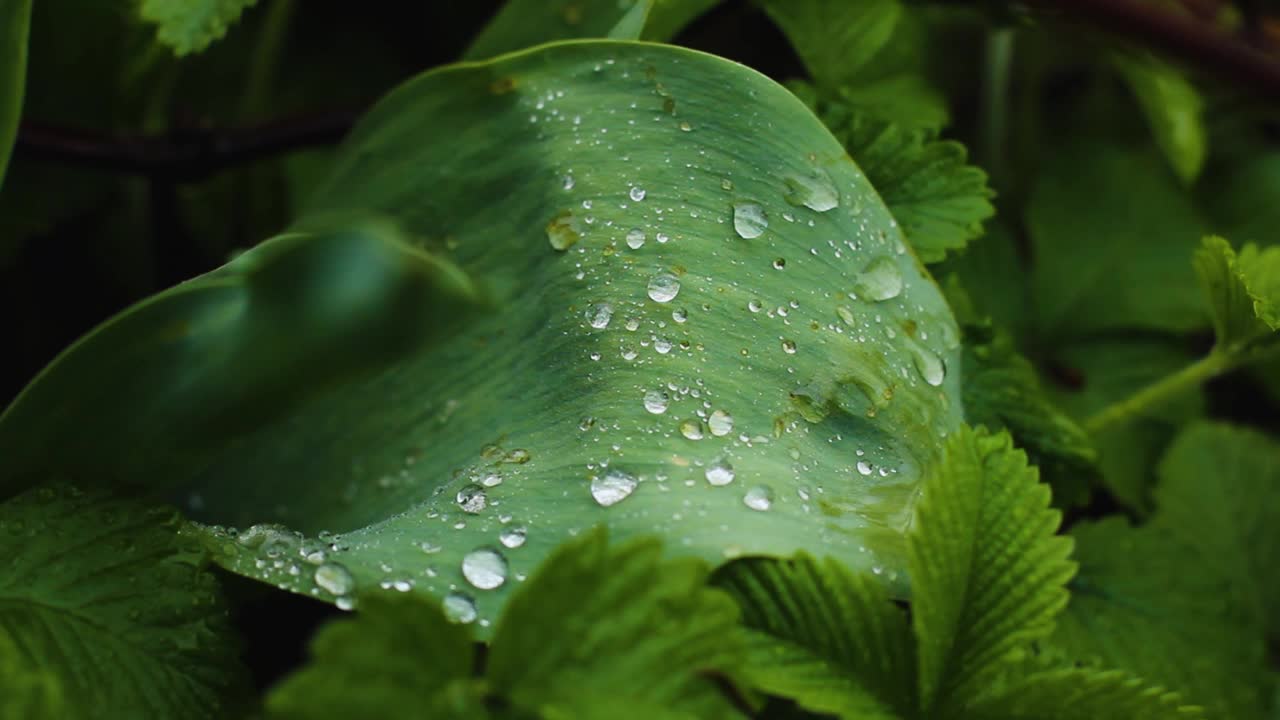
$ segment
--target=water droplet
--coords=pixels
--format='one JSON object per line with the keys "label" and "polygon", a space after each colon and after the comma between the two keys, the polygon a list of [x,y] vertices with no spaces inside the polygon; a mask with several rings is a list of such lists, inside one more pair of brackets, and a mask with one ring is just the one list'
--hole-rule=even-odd
{"label": "water droplet", "polygon": [[452,592],[445,596],[442,602],[442,610],[449,621],[459,624],[467,624],[475,621],[477,617],[477,611],[474,600],[471,596],[458,592]]}
{"label": "water droplet", "polygon": [[924,380],[931,386],[940,386],[945,380],[945,366],[941,358],[928,349],[921,346],[914,346],[913,351],[913,361],[916,369]]}
{"label": "water droplet", "polygon": [[664,355],[669,353],[673,347],[672,343],[669,339],[662,337],[656,337],[653,341],[654,350],[660,354]]}
{"label": "water droplet", "polygon": [[490,472],[483,475],[478,478],[478,483],[485,488],[493,488],[503,483],[503,477],[500,473]]}
{"label": "water droplet", "polygon": [[585,416],[580,420],[579,427],[580,431],[587,431],[594,427],[596,420],[593,416]]}
{"label": "water droplet", "polygon": [[464,512],[472,514],[480,513],[487,505],[487,496],[483,487],[477,484],[468,484],[461,488],[456,495],[456,501],[459,506]]}
{"label": "water droplet", "polygon": [[789,174],[783,177],[788,189],[784,196],[787,201],[794,205],[801,205],[818,212],[826,212],[838,206],[839,202],[838,192],[830,177],[824,170],[816,169],[808,174]]}
{"label": "water droplet", "polygon": [[597,303],[588,307],[586,311],[586,318],[591,327],[598,329],[602,329],[607,328],[611,320],[613,312],[613,306],[607,303]]}
{"label": "water droplet", "polygon": [[875,301],[879,302],[897,297],[901,293],[904,283],[902,274],[896,262],[891,258],[886,256],[873,259],[854,279],[854,292],[859,299]]}
{"label": "water droplet", "polygon": [[734,186],[732,181],[726,178],[721,180],[721,186],[723,190],[729,191],[733,190]]}
{"label": "water droplet", "polygon": [[855,317],[851,309],[846,306],[837,306],[837,313],[841,320],[847,325],[851,327],[855,325]]}
{"label": "water droplet", "polygon": [[785,268],[786,264],[785,258],[778,257],[774,260],[772,264],[773,268],[777,270],[781,270]]}
{"label": "water droplet", "polygon": [[785,353],[790,354],[795,354],[797,349],[794,341],[790,340],[782,340],[782,348]]}
{"label": "water droplet", "polygon": [[653,414],[662,414],[667,410],[669,403],[669,397],[667,393],[659,390],[648,390],[644,397],[644,406],[647,411]]}
{"label": "water droplet", "polygon": [[774,492],[770,487],[761,485],[754,487],[747,491],[743,498],[744,504],[751,509],[759,511],[766,511],[770,509],[774,499]]}
{"label": "water droplet", "polygon": [[490,548],[480,548],[470,552],[464,556],[462,563],[462,572],[465,579],[473,586],[479,589],[488,590],[494,589],[500,586],[506,581],[508,569],[507,561],[497,550]]}
{"label": "water droplet", "polygon": [[633,228],[625,235],[625,241],[629,248],[634,249],[632,250],[638,249],[645,244],[645,233],[641,230],[637,228]]}
{"label": "water droplet", "polygon": [[553,249],[560,252],[565,252],[580,240],[580,233],[573,227],[574,223],[572,214],[567,211],[562,211],[549,221],[545,229],[548,240]]}
{"label": "water droplet", "polygon": [[354,586],[354,580],[351,574],[343,565],[329,562],[321,565],[314,571],[314,581],[322,589],[336,596],[346,595],[351,592]]}
{"label": "water droplet", "polygon": [[507,464],[523,464],[528,462],[531,458],[531,454],[527,449],[521,448],[515,448],[506,453],[500,461]]}
{"label": "water droplet", "polygon": [[764,210],[758,203],[735,203],[733,207],[733,217],[734,229],[739,236],[745,239],[753,239],[762,235],[768,226],[768,220]]}
{"label": "water droplet", "polygon": [[630,496],[636,488],[638,483],[635,477],[619,470],[610,470],[602,477],[593,477],[591,484],[591,494],[597,503],[605,508],[618,503]]}
{"label": "water droplet", "polygon": [[733,430],[734,424],[734,419],[730,414],[722,410],[717,409],[711,413],[708,420],[708,424],[711,434],[715,436],[723,436],[727,435]]}
{"label": "water droplet", "polygon": [[659,273],[651,278],[647,287],[648,296],[656,302],[663,303],[669,302],[675,298],[679,292],[681,286],[679,280],[673,275],[669,273]]}
{"label": "water droplet", "polygon": [[632,186],[629,192],[629,196],[632,201],[638,202],[643,201],[646,195],[646,191],[638,186]]}
{"label": "water droplet", "polygon": [[683,323],[687,321],[688,317],[688,312],[684,309],[677,309],[672,312],[672,319],[677,323]]}
{"label": "water droplet", "polygon": [[706,468],[705,475],[706,480],[713,486],[722,486],[727,485],[733,481],[735,476],[734,470],[732,466],[727,460],[719,459]]}
{"label": "water droplet", "polygon": [[521,526],[511,526],[503,529],[499,535],[499,539],[502,545],[512,549],[520,547],[526,542],[527,536],[527,531],[525,527]]}
{"label": "water droplet", "polygon": [[679,126],[680,130],[684,132],[689,132],[692,130],[692,126],[686,121],[680,121]]}
{"label": "water droplet", "polygon": [[872,466],[867,461],[864,460],[858,461],[856,466],[857,470],[861,475],[868,476],[872,474],[873,470]]}
{"label": "water droplet", "polygon": [[564,175],[562,187],[566,191],[573,190],[575,183],[574,179],[572,175]]}
{"label": "water droplet", "polygon": [[696,420],[686,420],[681,422],[679,428],[682,435],[686,438],[692,440],[699,440],[704,437],[701,422]]}

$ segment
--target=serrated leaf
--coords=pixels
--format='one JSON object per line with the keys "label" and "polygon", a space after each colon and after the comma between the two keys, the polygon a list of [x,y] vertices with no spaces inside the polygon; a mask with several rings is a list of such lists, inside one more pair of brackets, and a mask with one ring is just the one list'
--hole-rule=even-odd
{"label": "serrated leaf", "polygon": [[0,0],[0,187],[2,187],[21,117],[25,90],[28,40],[32,7],[32,0]]}
{"label": "serrated leaf", "polygon": [[1178,719],[1193,720],[1204,717],[1199,708],[1186,703],[1176,694],[1119,670],[1100,670],[1081,668],[1068,668],[1040,672],[1020,679],[1003,688],[1000,695],[988,698],[972,709],[972,716],[990,720],[1171,720]]}
{"label": "serrated leaf", "polygon": [[[575,40],[428,72],[390,94],[358,125],[293,230],[301,264],[318,270],[255,285],[241,264],[181,286],[118,317],[60,357],[0,418],[0,487],[17,488],[32,467],[127,480],[157,492],[200,501],[189,508],[218,563],[244,575],[331,602],[388,582],[438,599],[456,587],[474,587],[482,638],[517,582],[564,539],[603,523],[620,539],[656,533],[683,539],[671,552],[719,563],[736,554],[842,553],[865,569],[903,570],[903,534],[918,481],[961,413],[958,331],[938,288],[919,267],[870,184],[818,120],[784,88],[739,64],[690,50],[644,43]],[[323,279],[359,280],[367,268],[309,244],[334,232],[334,216],[351,219],[378,281],[358,314]],[[263,536],[273,533],[300,563],[323,531],[329,562],[346,568],[352,582],[332,582],[337,572],[303,564],[295,575],[265,555]],[[495,547],[508,559],[508,573],[472,584],[461,568],[470,552]],[[450,294],[418,275],[419,261],[456,268],[471,291]],[[244,297],[246,283],[265,299],[234,313],[212,299]],[[525,527],[528,541],[516,549],[498,545],[504,529]],[[429,297],[398,306],[394,288]],[[393,224],[371,232],[359,221],[372,215]],[[261,523],[285,524],[271,532],[231,533]],[[834,254],[825,243],[835,236],[855,246]],[[815,494],[812,477],[842,477]],[[266,245],[244,255],[255,268]],[[798,455],[809,470],[787,473]],[[849,292],[876,284],[855,302]]]}
{"label": "serrated leaf", "polygon": [[1180,179],[1185,183],[1193,182],[1203,168],[1207,152],[1207,135],[1203,114],[1203,102],[1198,91],[1185,75],[1172,66],[1149,53],[1114,54],[1111,59],[1134,94],[1150,126],[1157,144]]}
{"label": "serrated leaf", "polygon": [[817,84],[824,87],[837,87],[847,84],[888,42],[902,13],[900,0],[861,0],[857,2],[842,0],[756,0],[756,2],[785,33]]}
{"label": "serrated leaf", "polygon": [[49,673],[68,701],[69,718],[216,718],[237,705],[244,680],[215,579],[202,565],[202,557],[180,546],[174,531],[179,519],[172,511],[146,509],[135,504],[59,487],[46,487],[27,492],[0,505],[0,555],[7,560],[0,577],[0,639],[8,635],[30,673]]}
{"label": "serrated leaf", "polygon": [[157,38],[180,56],[202,51],[225,35],[230,26],[238,20],[244,11],[256,4],[257,0],[141,0],[139,11],[142,19],[157,25]]}
{"label": "serrated leaf", "polygon": [[486,672],[491,686],[508,695],[514,704],[546,717],[597,717],[623,711],[634,717],[734,718],[740,716],[715,679],[733,680],[741,662],[741,650],[735,631],[739,611],[730,598],[706,586],[707,565],[691,559],[663,560],[661,543],[651,538],[610,546],[602,529],[560,547],[513,597],[495,632]]}
{"label": "serrated leaf", "polygon": [[852,572],[832,558],[820,562],[803,554],[787,560],[747,559],[734,562],[717,571],[715,584],[731,593],[743,610],[749,652],[744,674],[754,687],[792,700],[808,710],[849,718],[908,718],[915,714],[915,663],[914,642],[904,613],[894,605],[878,582]]}
{"label": "serrated leaf", "polygon": [[1219,350],[1229,352],[1243,349],[1255,341],[1269,336],[1280,327],[1280,246],[1260,250],[1253,244],[1246,245],[1238,255],[1227,241],[1219,237],[1205,237],[1202,247],[1195,254],[1194,265],[1209,306]]}
{"label": "serrated leaf", "polygon": [[653,0],[507,0],[476,37],[463,55],[463,60],[482,60],[548,42],[578,38],[611,38],[625,40],[638,39],[653,5]]}
{"label": "serrated leaf", "polygon": [[1179,332],[1202,328],[1207,320],[1189,259],[1205,233],[1205,223],[1189,196],[1157,158],[1121,147],[1102,144],[1070,144],[1050,152],[1029,201],[1025,217],[1034,255],[1033,282],[1041,335],[1060,341],[1108,330],[1146,329]]}
{"label": "serrated leaf", "polygon": [[481,684],[472,679],[473,645],[467,627],[448,621],[438,606],[412,596],[380,594],[363,597],[357,617],[332,622],[321,628],[311,643],[311,662],[284,680],[270,692],[266,704],[270,717],[306,719],[321,718],[369,718],[381,716],[394,708],[411,708],[417,716],[434,718],[487,718]]}
{"label": "serrated leaf", "polygon": [[1122,518],[1110,518],[1100,522],[1079,524],[1073,530],[1080,571],[1071,584],[1071,602],[1060,618],[1051,643],[1064,649],[1071,659],[1117,667],[1181,693],[1186,702],[1205,706],[1212,716],[1243,720],[1260,717],[1264,660],[1261,637],[1256,628],[1233,616],[1223,601],[1223,585],[1212,568],[1224,558],[1211,559],[1209,566],[1199,561],[1175,535],[1154,527],[1132,529]]}
{"label": "serrated leaf", "polygon": [[1027,464],[1025,454],[1014,450],[1007,434],[992,435],[965,427],[950,436],[943,460],[926,476],[908,544],[909,564],[913,590],[912,618],[919,649],[920,709],[926,715],[960,707],[977,696],[1001,670],[1007,655],[1051,633],[1055,616],[1067,603],[1064,586],[1074,571],[1070,539],[1054,535],[1060,521],[1059,513],[1049,508],[1049,490]]}

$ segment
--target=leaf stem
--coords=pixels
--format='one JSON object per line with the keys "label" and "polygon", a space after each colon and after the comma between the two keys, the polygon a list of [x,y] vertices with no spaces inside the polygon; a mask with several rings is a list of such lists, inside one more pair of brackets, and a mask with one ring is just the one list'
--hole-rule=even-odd
{"label": "leaf stem", "polygon": [[996,180],[1002,179],[1004,164],[1004,155],[1014,41],[1014,28],[999,28],[988,33],[985,43],[984,54],[985,71],[981,89],[981,107],[979,121],[980,133],[977,151],[979,161]]}

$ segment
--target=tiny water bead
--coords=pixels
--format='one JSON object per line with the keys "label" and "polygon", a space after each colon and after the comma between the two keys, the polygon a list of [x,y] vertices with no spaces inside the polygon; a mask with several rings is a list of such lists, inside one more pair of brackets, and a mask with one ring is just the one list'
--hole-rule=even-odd
{"label": "tiny water bead", "polygon": [[478,613],[473,598],[465,593],[452,592],[445,596],[442,602],[442,609],[447,619],[451,622],[459,624],[468,624],[475,621]]}
{"label": "tiny water bead", "polygon": [[646,195],[646,191],[638,186],[632,186],[629,192],[629,196],[632,201],[638,202],[643,201]]}
{"label": "tiny water bead", "polygon": [[736,203],[733,207],[733,221],[735,232],[744,239],[752,239],[760,237],[768,227],[768,220],[764,210],[758,203]]}
{"label": "tiny water bead", "polygon": [[761,485],[754,487],[749,490],[744,494],[743,499],[744,504],[750,509],[758,511],[766,511],[770,509],[774,500],[774,493],[771,487]]}
{"label": "tiny water bead", "polygon": [[854,282],[854,293],[859,299],[879,302],[897,297],[902,292],[904,285],[903,276],[897,264],[891,257],[879,257],[868,263],[861,272],[856,275]]}
{"label": "tiny water bead", "polygon": [[597,303],[589,306],[586,312],[586,318],[590,326],[597,329],[603,329],[607,328],[611,320],[613,313],[613,307],[608,303]]}
{"label": "tiny water bead", "polygon": [[499,540],[503,546],[510,549],[519,548],[525,544],[527,537],[527,531],[525,527],[521,526],[512,526],[503,529],[500,533]]}
{"label": "tiny water bead", "polygon": [[723,410],[717,409],[711,413],[708,419],[708,426],[712,435],[720,437],[727,435],[733,430],[734,424],[734,420],[732,416]]}
{"label": "tiny water bead", "polygon": [[336,596],[348,595],[354,587],[354,579],[348,570],[341,564],[329,562],[321,565],[314,572],[314,581],[322,589]]}
{"label": "tiny water bead", "polygon": [[507,578],[508,568],[507,561],[497,550],[490,548],[480,548],[470,552],[464,556],[462,563],[462,572],[464,577],[470,584],[478,589],[485,590],[495,589],[504,584]]}
{"label": "tiny water bead", "polygon": [[475,514],[479,513],[485,509],[488,499],[484,487],[477,484],[468,484],[460,489],[457,493],[455,499],[459,507],[466,513]]}
{"label": "tiny water bead", "polygon": [[648,296],[656,302],[663,303],[669,302],[677,296],[680,290],[680,281],[673,275],[669,273],[659,273],[651,278],[647,287]]}
{"label": "tiny water bead", "polygon": [[644,406],[647,411],[653,414],[661,414],[665,412],[669,405],[669,395],[665,392],[658,390],[649,390],[644,397]]}
{"label": "tiny water bead", "polygon": [[839,203],[839,194],[829,175],[821,169],[816,169],[807,174],[789,174],[783,178],[788,189],[783,197],[792,205],[801,205],[817,212],[826,212],[837,207]]}
{"label": "tiny water bead", "polygon": [[706,469],[704,474],[707,481],[714,486],[724,486],[729,484],[734,480],[735,476],[734,468],[727,460],[719,459],[714,462]]}
{"label": "tiny water bead", "polygon": [[641,248],[645,243],[646,236],[644,232],[637,228],[633,228],[625,235],[625,241],[628,247],[634,250]]}
{"label": "tiny water bead", "polygon": [[623,501],[633,493],[637,486],[638,482],[634,476],[618,470],[609,470],[605,475],[593,477],[591,483],[591,495],[596,502],[603,507],[608,507]]}

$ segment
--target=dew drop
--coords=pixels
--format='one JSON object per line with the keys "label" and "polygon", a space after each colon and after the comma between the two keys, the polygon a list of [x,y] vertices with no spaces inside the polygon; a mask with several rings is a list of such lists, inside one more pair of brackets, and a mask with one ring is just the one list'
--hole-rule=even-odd
{"label": "dew drop", "polygon": [[546,226],[545,230],[550,246],[558,252],[564,252],[577,243],[581,236],[574,226],[574,219],[569,211],[563,211],[551,219]]}
{"label": "dew drop", "polygon": [[610,470],[602,477],[593,477],[590,488],[592,496],[598,504],[604,507],[608,507],[618,503],[630,496],[636,488],[638,483],[635,477],[627,473],[617,470]]}
{"label": "dew drop", "polygon": [[857,462],[856,466],[857,470],[861,475],[868,476],[873,473],[873,468],[867,461],[863,460]]}
{"label": "dew drop", "polygon": [[684,309],[677,309],[672,312],[672,316],[673,320],[677,323],[683,323],[687,321],[688,317],[688,312]]}
{"label": "dew drop", "polygon": [[750,509],[758,511],[766,511],[770,509],[774,500],[774,491],[768,486],[761,485],[752,488],[745,493],[743,497],[744,504]]}
{"label": "dew drop", "polygon": [[696,420],[686,420],[681,422],[679,428],[682,435],[686,438],[692,440],[699,440],[704,437],[701,422]]}
{"label": "dew drop", "polygon": [[711,413],[708,419],[708,424],[711,434],[718,437],[727,435],[733,430],[734,424],[734,419],[730,414],[722,410],[718,409]]}
{"label": "dew drop", "polygon": [[653,414],[661,414],[665,412],[669,405],[669,397],[667,393],[659,390],[651,390],[646,392],[644,399],[644,406],[647,411]]}
{"label": "dew drop", "polygon": [[850,308],[846,306],[838,306],[836,311],[841,320],[847,325],[851,327],[856,324],[855,316]]}
{"label": "dew drop", "polygon": [[768,220],[764,210],[758,203],[735,203],[733,207],[733,222],[736,233],[744,239],[753,239],[762,235],[768,226]]}
{"label": "dew drop", "polygon": [[788,189],[784,196],[788,203],[803,206],[818,212],[826,212],[839,206],[839,194],[829,175],[821,169],[816,169],[808,174],[787,174],[784,179]]}
{"label": "dew drop", "polygon": [[719,459],[706,468],[705,475],[706,480],[713,486],[723,486],[727,485],[733,481],[735,476],[734,470],[732,466],[727,460]]}
{"label": "dew drop", "polygon": [[336,596],[346,595],[351,592],[354,586],[354,579],[348,570],[341,564],[329,562],[321,565],[314,571],[314,581],[322,589]]}
{"label": "dew drop", "polygon": [[527,537],[527,531],[525,527],[521,526],[511,526],[503,529],[499,535],[499,539],[502,545],[508,548],[512,549],[520,547],[525,544]]}
{"label": "dew drop", "polygon": [[470,552],[464,556],[462,563],[462,572],[465,579],[474,587],[484,590],[490,590],[499,587],[506,581],[508,569],[507,561],[497,550],[490,548],[480,548]]}
{"label": "dew drop", "polygon": [[562,186],[565,191],[573,190],[575,183],[574,179],[572,175],[564,175]]}
{"label": "dew drop", "polygon": [[940,386],[945,380],[945,366],[942,360],[930,350],[916,345],[913,349],[913,361],[916,369],[924,380],[931,386]]}
{"label": "dew drop", "polygon": [[786,262],[785,258],[778,257],[774,260],[772,264],[773,268],[777,270],[782,270],[786,267]]}
{"label": "dew drop", "polygon": [[445,596],[442,602],[442,609],[447,619],[451,622],[459,624],[467,624],[475,621],[478,614],[473,597],[459,592],[452,592]]}
{"label": "dew drop", "polygon": [[795,342],[791,340],[782,340],[782,348],[785,353],[790,354],[795,354],[797,350]]}
{"label": "dew drop", "polygon": [[647,295],[656,302],[663,303],[669,302],[677,296],[680,290],[680,282],[675,276],[669,273],[659,273],[651,278],[647,287]]}
{"label": "dew drop", "polygon": [[903,289],[903,276],[896,262],[891,258],[884,256],[872,260],[854,279],[854,293],[859,299],[875,301],[879,302],[897,297]]}
{"label": "dew drop", "polygon": [[484,487],[477,484],[468,484],[461,488],[457,493],[455,499],[460,508],[466,513],[475,514],[479,513],[485,509],[488,499]]}
{"label": "dew drop", "polygon": [[638,186],[632,186],[629,192],[629,196],[632,201],[638,202],[643,201],[646,195],[646,191]]}
{"label": "dew drop", "polygon": [[493,488],[503,483],[503,477],[501,474],[494,472],[488,472],[478,478],[478,483],[485,488]]}
{"label": "dew drop", "polygon": [[613,312],[613,306],[607,303],[596,303],[588,307],[586,311],[586,318],[591,327],[598,329],[602,329],[607,328],[611,320]]}
{"label": "dew drop", "polygon": [[625,235],[625,241],[628,247],[634,250],[642,247],[645,243],[645,233],[638,228],[633,228]]}

